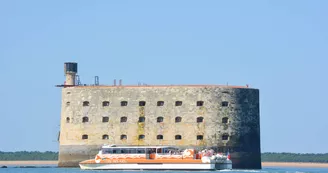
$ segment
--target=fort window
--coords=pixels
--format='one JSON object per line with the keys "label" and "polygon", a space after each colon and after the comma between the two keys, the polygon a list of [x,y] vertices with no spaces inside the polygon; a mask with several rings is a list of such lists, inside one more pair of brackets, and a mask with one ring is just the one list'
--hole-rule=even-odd
{"label": "fort window", "polygon": [[120,121],[121,123],[126,122],[127,122],[127,117],[121,117]]}
{"label": "fort window", "polygon": [[128,102],[126,101],[121,101],[121,106],[127,106],[128,104]]}
{"label": "fort window", "polygon": [[164,139],[163,138],[163,135],[157,135],[157,139],[160,140]]}
{"label": "fort window", "polygon": [[164,106],[164,101],[158,101],[157,104],[157,106]]}
{"label": "fort window", "polygon": [[175,138],[175,140],[181,140],[182,139],[181,135],[176,135]]}
{"label": "fort window", "polygon": [[139,117],[138,123],[139,122],[145,122],[145,117]]}
{"label": "fort window", "polygon": [[70,106],[70,102],[66,102],[66,106]]}
{"label": "fort window", "polygon": [[142,140],[145,138],[145,135],[139,135],[139,138],[137,139]]}
{"label": "fort window", "polygon": [[89,106],[89,102],[88,101],[84,101],[83,104],[83,106]]}
{"label": "fort window", "polygon": [[123,135],[125,134],[121,135],[120,139],[123,140],[127,140],[127,135]]}
{"label": "fort window", "polygon": [[70,118],[68,116],[66,119],[66,123],[70,123]]}
{"label": "fort window", "polygon": [[176,123],[178,123],[182,121],[182,118],[180,117],[176,117],[175,120]]}
{"label": "fort window", "polygon": [[104,140],[109,139],[109,136],[105,134],[105,135],[102,136],[103,141]]}
{"label": "fort window", "polygon": [[146,104],[146,102],[144,101],[139,101],[139,106],[145,106]]}
{"label": "fort window", "polygon": [[67,94],[71,94],[71,92],[67,92]]}
{"label": "fort window", "polygon": [[159,122],[163,122],[164,117],[163,119],[163,117],[158,117],[157,120],[158,124]]}
{"label": "fort window", "polygon": [[227,134],[223,134],[222,136],[222,140],[228,140],[229,139],[229,135]]}
{"label": "fort window", "polygon": [[176,101],[175,104],[175,106],[182,106],[182,101]]}
{"label": "fort window", "polygon": [[102,104],[103,107],[105,107],[109,106],[109,101],[103,101]]}
{"label": "fort window", "polygon": [[197,135],[197,140],[203,140],[203,135]]}
{"label": "fort window", "polygon": [[226,101],[223,101],[221,104],[222,107],[226,107],[230,104]]}
{"label": "fort window", "polygon": [[203,106],[204,102],[205,101],[197,101],[197,106]]}
{"label": "fort window", "polygon": [[109,117],[102,117],[102,122],[109,122]]}
{"label": "fort window", "polygon": [[197,123],[199,123],[203,122],[203,119],[205,118],[201,117],[197,117],[197,121],[196,119]]}
{"label": "fort window", "polygon": [[89,121],[89,118],[87,117],[83,117],[82,120],[83,124],[84,123]]}
{"label": "fort window", "polygon": [[226,117],[222,118],[222,123],[226,123],[224,124],[228,123],[228,119],[229,118]]}
{"label": "fort window", "polygon": [[82,134],[82,138],[83,140],[88,139],[88,135],[84,134],[83,136]]}

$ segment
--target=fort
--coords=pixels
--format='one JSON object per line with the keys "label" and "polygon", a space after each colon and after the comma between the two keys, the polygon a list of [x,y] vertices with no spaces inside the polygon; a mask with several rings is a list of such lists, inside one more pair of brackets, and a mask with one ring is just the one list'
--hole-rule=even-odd
{"label": "fort", "polygon": [[95,78],[95,85],[81,85],[77,75],[77,63],[67,62],[65,66],[66,80],[64,84],[56,86],[62,87],[62,96],[59,144],[59,167],[76,167],[80,161],[93,158],[103,144],[130,145],[159,145],[202,148],[211,148],[218,152],[230,152],[234,169],[261,169],[260,128],[259,90],[245,86],[213,85],[122,85],[121,81],[112,85],[99,85],[98,77]]}

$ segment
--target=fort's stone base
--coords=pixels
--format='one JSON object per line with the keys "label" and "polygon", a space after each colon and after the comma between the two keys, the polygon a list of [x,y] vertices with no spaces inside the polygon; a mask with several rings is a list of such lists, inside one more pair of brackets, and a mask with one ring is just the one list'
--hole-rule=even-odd
{"label": "fort's stone base", "polygon": [[[94,145],[63,145],[65,146],[60,146],[59,159],[58,166],[61,167],[78,167],[80,162],[84,160],[91,159],[93,159],[98,152],[101,147],[102,146]],[[261,169],[261,157],[260,153],[248,152],[233,152],[235,153],[231,153],[231,156],[233,164],[233,169]],[[180,146],[184,149],[186,147]]]}

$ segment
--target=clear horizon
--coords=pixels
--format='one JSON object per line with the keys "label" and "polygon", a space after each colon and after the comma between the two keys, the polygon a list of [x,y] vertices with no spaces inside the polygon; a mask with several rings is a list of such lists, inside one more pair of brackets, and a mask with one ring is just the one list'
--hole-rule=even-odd
{"label": "clear horizon", "polygon": [[328,131],[327,114],[324,110],[328,93],[324,86],[328,85],[327,75],[328,55],[328,25],[325,21],[328,16],[328,1],[321,0],[311,1],[299,0],[279,1],[208,1],[204,2],[189,0],[160,2],[156,1],[61,1],[52,2],[32,0],[28,1],[14,0],[0,2],[0,76],[2,80],[0,87],[1,106],[0,113],[0,151],[58,151],[57,135],[59,131],[61,106],[61,89],[54,86],[64,83],[64,62],[74,61],[78,63],[78,73],[82,83],[92,84],[95,76],[99,76],[100,84],[112,84],[114,79],[123,79],[123,85],[145,83],[149,85],[214,84],[249,86],[260,90],[261,148],[261,152],[322,153],[328,153],[328,139],[324,137]]}

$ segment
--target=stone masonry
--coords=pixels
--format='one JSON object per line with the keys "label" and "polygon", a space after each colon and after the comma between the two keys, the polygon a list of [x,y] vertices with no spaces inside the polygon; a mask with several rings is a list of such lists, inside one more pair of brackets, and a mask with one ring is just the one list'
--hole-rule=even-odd
{"label": "stone masonry", "polygon": [[[171,86],[81,86],[63,87],[62,92],[61,123],[60,138],[59,167],[71,167],[78,166],[78,162],[95,157],[102,144],[132,145],[170,145],[183,147],[212,148],[219,152],[230,152],[233,163],[233,168],[261,169],[259,97],[259,90],[246,87],[210,85],[191,85]],[[181,101],[182,105],[176,105],[176,101]],[[122,101],[126,101],[127,105],[122,106]],[[163,139],[158,139],[158,135],[162,135]],[[176,139],[177,135],[181,135],[181,139]],[[144,117],[144,122],[139,122],[142,117]],[[176,122],[177,117],[181,117],[180,121]],[[127,118],[122,122],[122,116]],[[160,100],[163,104],[158,103]]]}

